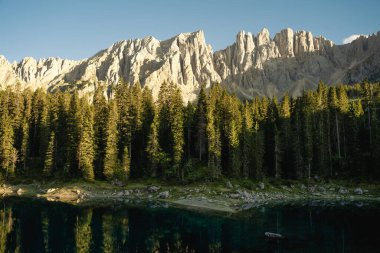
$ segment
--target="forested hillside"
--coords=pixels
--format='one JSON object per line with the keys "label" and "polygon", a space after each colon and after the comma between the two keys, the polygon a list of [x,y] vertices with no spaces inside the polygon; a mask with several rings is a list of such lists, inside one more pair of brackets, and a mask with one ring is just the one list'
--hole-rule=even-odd
{"label": "forested hillside", "polygon": [[213,85],[207,90],[202,87],[197,102],[184,106],[179,88],[173,84],[162,83],[158,99],[155,103],[151,91],[140,86],[121,83],[113,90],[114,98],[107,101],[102,88],[96,89],[94,97],[79,97],[77,93],[47,93],[40,89],[33,92],[29,90],[0,90],[0,166],[2,179],[23,178],[77,178],[106,180],[155,177],[168,180],[187,181],[198,180],[209,181],[224,177],[260,179],[265,178],[300,179],[312,177],[342,179],[365,179],[376,180],[380,178],[380,84],[365,83],[352,86],[329,87],[320,82],[316,91],[305,91],[301,97],[293,98],[286,95],[279,101],[275,98],[255,98],[251,101],[242,101],[227,92],[218,85]]}

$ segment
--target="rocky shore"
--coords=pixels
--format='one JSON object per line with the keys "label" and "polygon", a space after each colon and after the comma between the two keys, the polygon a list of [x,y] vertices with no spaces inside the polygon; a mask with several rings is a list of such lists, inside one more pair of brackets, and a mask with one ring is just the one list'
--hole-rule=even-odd
{"label": "rocky shore", "polygon": [[282,202],[301,201],[307,200],[346,203],[347,202],[354,202],[359,206],[365,201],[380,201],[380,187],[377,185],[360,185],[350,186],[332,183],[328,184],[309,184],[271,185],[260,182],[252,189],[233,184],[229,181],[225,184],[213,185],[208,185],[204,184],[184,186],[180,185],[168,185],[135,183],[124,185],[118,181],[110,183],[87,182],[53,183],[42,184],[36,182],[28,184],[2,184],[0,187],[0,196],[4,197],[9,196],[18,196],[36,198],[41,198],[51,201],[57,201],[80,205],[110,202],[123,202],[127,203],[140,202],[149,202],[175,206],[181,208],[186,208],[209,211],[214,211],[234,213],[264,205]]}

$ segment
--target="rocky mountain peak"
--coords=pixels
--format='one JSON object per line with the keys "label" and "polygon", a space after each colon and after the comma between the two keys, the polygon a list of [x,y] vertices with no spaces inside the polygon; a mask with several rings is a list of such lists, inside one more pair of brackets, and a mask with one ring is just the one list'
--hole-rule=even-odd
{"label": "rocky mountain peak", "polygon": [[257,35],[257,45],[258,47],[264,45],[268,45],[270,42],[271,41],[269,31],[267,28],[263,28]]}
{"label": "rocky mountain peak", "polygon": [[286,28],[275,35],[274,40],[279,49],[279,51],[282,57],[293,57],[294,55],[294,43],[293,45],[294,39],[294,33],[292,29],[288,28]]}
{"label": "rocky mountain peak", "polygon": [[237,34],[235,43],[222,50],[213,52],[211,46],[206,42],[203,30],[190,33],[182,33],[166,40],[161,41],[151,36],[140,39],[133,39],[116,42],[108,48],[100,51],[90,58],[77,61],[54,58],[36,60],[30,57],[26,57],[18,63],[10,64],[4,56],[0,56],[0,88],[17,83],[34,88],[43,87],[53,92],[57,90],[79,90],[83,93],[93,93],[95,83],[112,87],[122,79],[132,84],[137,82],[152,89],[154,97],[157,97],[162,82],[173,82],[179,85],[185,102],[194,100],[201,84],[220,83],[240,96],[247,98],[258,95],[282,95],[285,91],[293,95],[298,95],[306,87],[311,88],[321,80],[327,83],[352,82],[359,81],[364,78],[380,79],[380,32],[367,37],[363,36],[349,44],[336,46],[333,42],[321,36],[314,36],[308,31],[294,31],[289,28],[281,30],[271,39],[268,29],[264,28],[255,36],[248,32],[242,31]]}

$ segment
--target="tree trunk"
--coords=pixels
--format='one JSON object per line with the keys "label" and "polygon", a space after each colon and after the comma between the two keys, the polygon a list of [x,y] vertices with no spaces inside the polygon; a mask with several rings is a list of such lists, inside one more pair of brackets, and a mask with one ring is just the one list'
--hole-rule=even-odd
{"label": "tree trunk", "polygon": [[343,122],[342,126],[343,130],[343,149],[345,161],[347,159],[346,148],[347,150],[346,145],[345,130],[345,125]]}
{"label": "tree trunk", "polygon": [[328,121],[327,119],[328,125],[328,132],[327,130],[328,137],[327,135],[328,143],[329,160],[330,172],[330,174],[331,178],[333,176],[332,163],[332,157],[331,144],[330,123],[329,124],[330,120],[330,115],[328,112]]}
{"label": "tree trunk", "polygon": [[188,125],[187,134],[187,156],[189,160],[190,158],[190,147],[191,133],[190,128]]}
{"label": "tree trunk", "polygon": [[199,138],[199,159],[201,162],[202,158],[202,134],[198,134],[200,135]]}
{"label": "tree trunk", "polygon": [[369,134],[369,138],[370,148],[372,145],[372,136],[371,121],[371,116],[369,103],[367,103],[368,119]]}
{"label": "tree trunk", "polygon": [[339,132],[339,128],[338,117],[337,112],[335,112],[335,117],[337,137],[337,141],[338,155],[339,160],[341,157],[340,140]]}

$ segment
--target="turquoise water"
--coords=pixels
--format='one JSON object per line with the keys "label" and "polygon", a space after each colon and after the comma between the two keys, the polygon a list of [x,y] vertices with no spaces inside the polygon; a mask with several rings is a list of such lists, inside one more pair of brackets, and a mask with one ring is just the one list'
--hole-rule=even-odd
{"label": "turquoise water", "polygon": [[[77,207],[60,203],[16,198],[7,198],[0,201],[0,252],[380,252],[380,236],[376,232],[380,226],[380,209],[378,205],[358,203],[343,206],[339,204],[329,206],[314,204],[279,205],[271,207],[262,207],[244,212],[238,215],[226,215],[205,213],[161,207],[134,207],[117,204],[105,207]],[[280,240],[268,240],[263,234],[268,231],[282,234],[287,238]]]}

